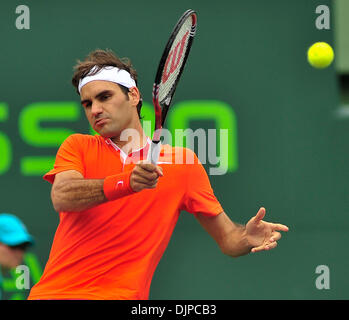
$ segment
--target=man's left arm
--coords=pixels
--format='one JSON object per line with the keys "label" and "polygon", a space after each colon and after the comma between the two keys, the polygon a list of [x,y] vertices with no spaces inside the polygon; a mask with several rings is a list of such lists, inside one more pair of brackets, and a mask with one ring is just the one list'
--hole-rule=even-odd
{"label": "man's left arm", "polygon": [[211,217],[199,213],[195,216],[202,226],[212,237],[217,243],[223,253],[230,256],[235,257],[241,256],[249,253],[272,249],[277,246],[277,242],[281,237],[281,233],[278,231],[288,231],[288,227],[282,224],[263,221],[266,212],[264,208],[260,208],[257,214],[249,220],[246,225],[242,225],[235,223],[223,212],[215,216]]}

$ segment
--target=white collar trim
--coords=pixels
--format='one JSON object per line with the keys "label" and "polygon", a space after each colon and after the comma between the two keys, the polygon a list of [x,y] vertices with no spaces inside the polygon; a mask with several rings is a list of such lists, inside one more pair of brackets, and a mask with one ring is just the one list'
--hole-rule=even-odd
{"label": "white collar trim", "polygon": [[[115,149],[120,152],[120,156],[122,157],[123,161],[123,163],[125,163],[128,156],[128,155],[109,138],[108,137],[105,141],[107,145],[110,145]],[[132,153],[140,152],[141,150],[145,148],[149,145],[151,144],[151,140],[148,136],[146,142],[144,146],[138,149],[134,150],[132,150]]]}

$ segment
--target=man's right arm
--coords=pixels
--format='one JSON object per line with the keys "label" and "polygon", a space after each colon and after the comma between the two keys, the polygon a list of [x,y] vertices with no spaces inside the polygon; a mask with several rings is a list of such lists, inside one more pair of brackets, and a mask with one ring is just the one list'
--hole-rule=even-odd
{"label": "man's right arm", "polygon": [[[54,208],[57,212],[63,211],[66,212],[80,212],[114,199],[108,199],[105,192],[105,179],[85,179],[81,173],[75,170],[68,170],[56,174],[52,187],[51,193],[51,197]],[[130,187],[133,192],[138,192],[144,189],[151,189],[156,187],[159,176],[163,175],[161,167],[148,163],[140,162],[135,166],[130,175],[129,183]],[[117,189],[115,192],[117,198]]]}
{"label": "man's right arm", "polygon": [[103,187],[104,183],[104,179],[84,179],[83,175],[79,172],[74,170],[68,170],[56,174],[51,191],[51,197],[54,209],[58,212],[62,211],[69,212],[77,212],[85,210],[108,201],[104,193]]}

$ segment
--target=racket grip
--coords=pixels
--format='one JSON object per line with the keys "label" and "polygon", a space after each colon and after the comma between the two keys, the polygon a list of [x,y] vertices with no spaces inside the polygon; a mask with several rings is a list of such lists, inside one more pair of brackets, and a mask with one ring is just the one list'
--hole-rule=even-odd
{"label": "racket grip", "polygon": [[151,162],[152,164],[156,164],[159,158],[160,151],[161,147],[161,142],[159,141],[155,141],[157,142],[152,141],[149,149],[147,157],[147,161]]}

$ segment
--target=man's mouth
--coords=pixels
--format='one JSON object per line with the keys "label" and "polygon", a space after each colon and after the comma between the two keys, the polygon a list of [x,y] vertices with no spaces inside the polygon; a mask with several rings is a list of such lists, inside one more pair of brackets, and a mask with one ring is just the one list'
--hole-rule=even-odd
{"label": "man's mouth", "polygon": [[105,124],[108,119],[106,118],[99,118],[101,119],[97,119],[94,124],[96,126],[101,126]]}

